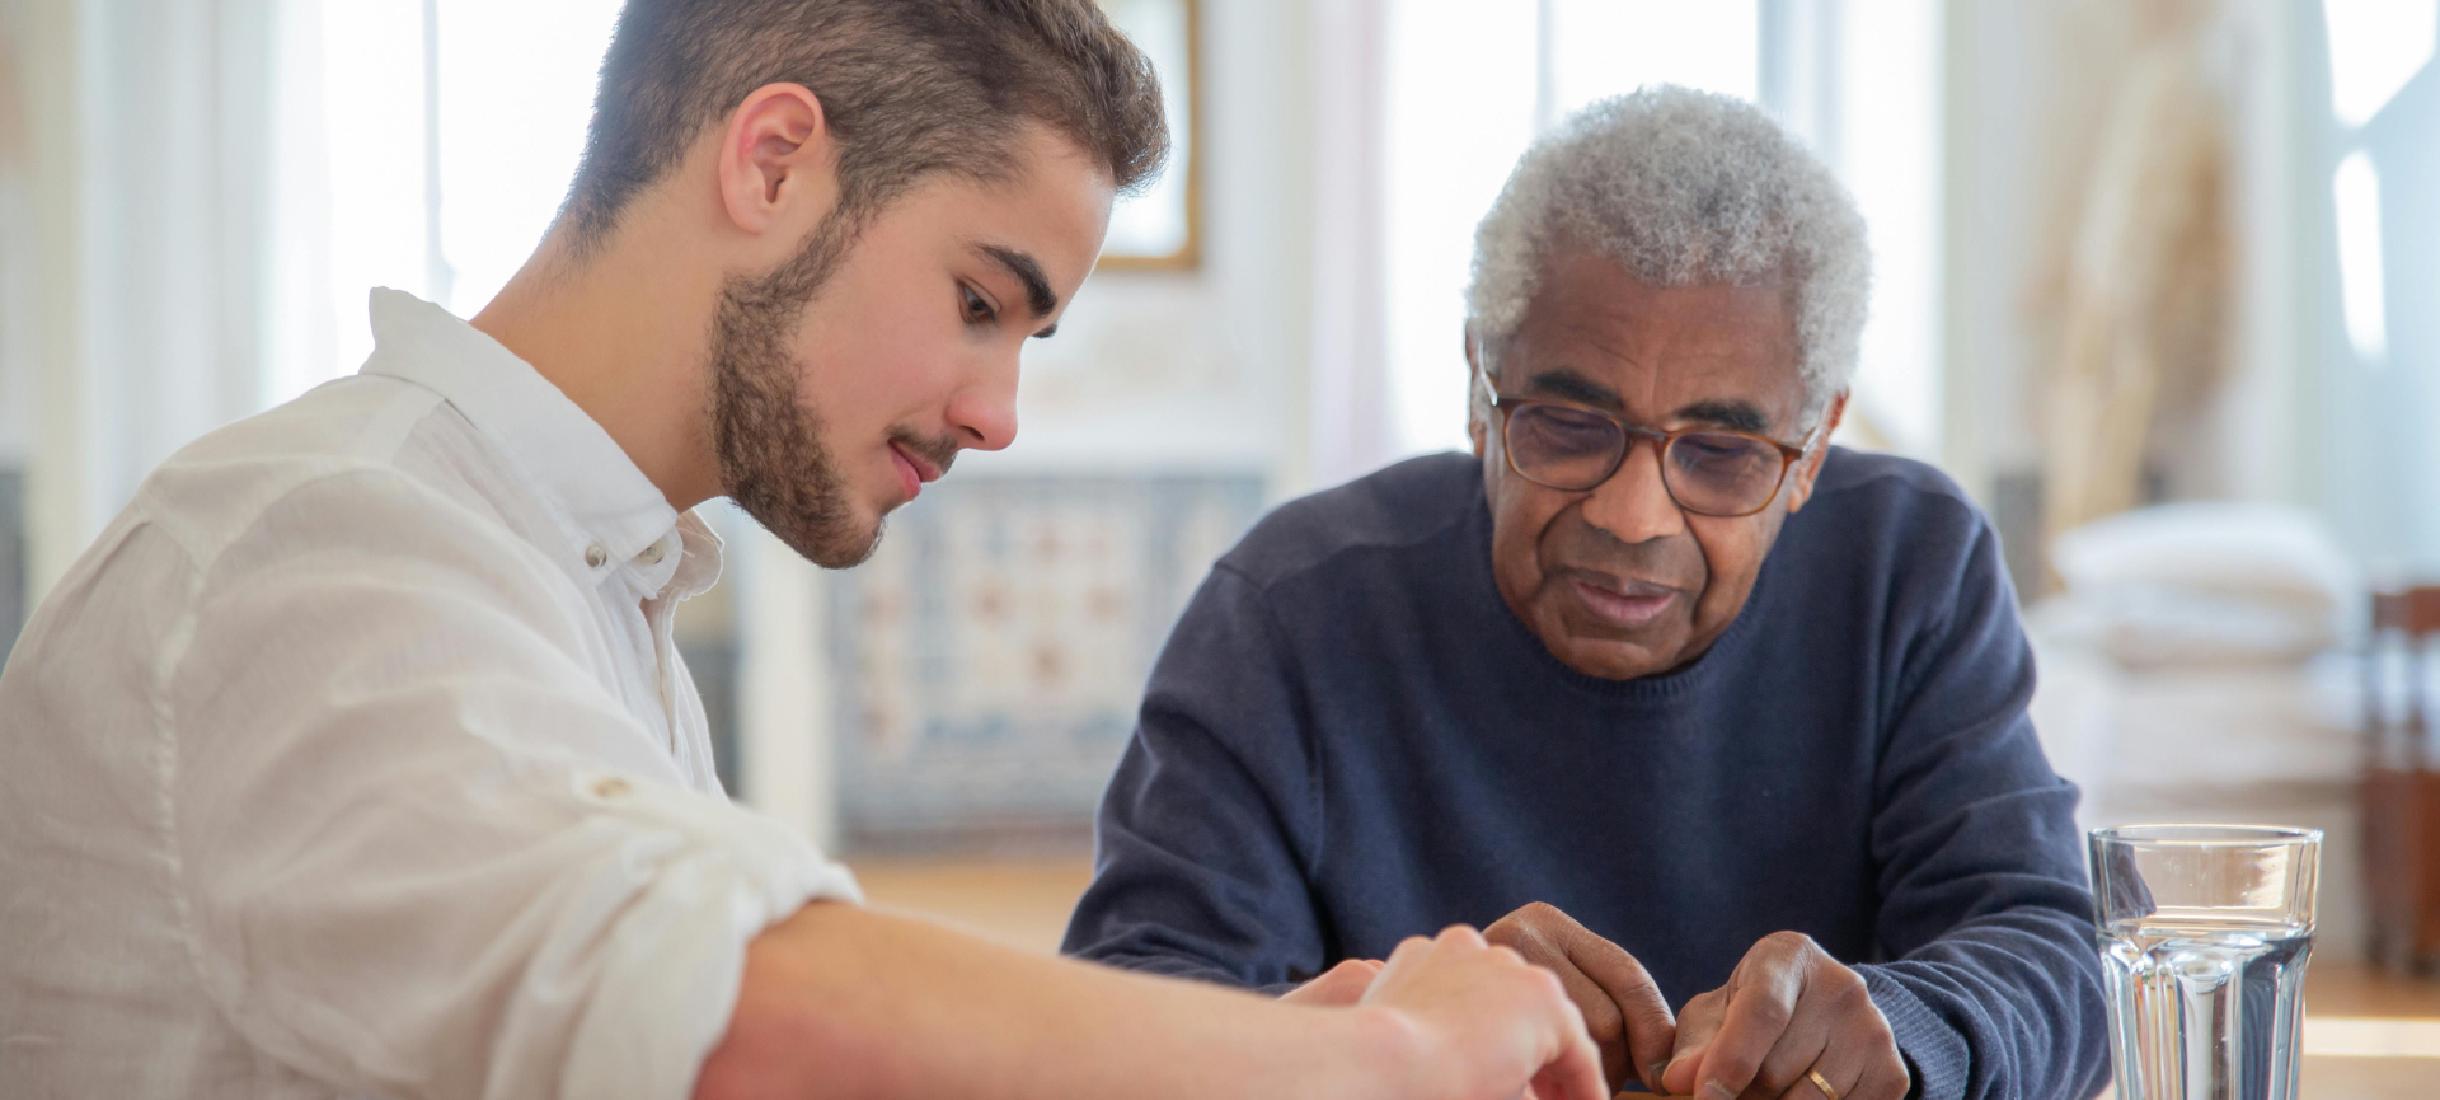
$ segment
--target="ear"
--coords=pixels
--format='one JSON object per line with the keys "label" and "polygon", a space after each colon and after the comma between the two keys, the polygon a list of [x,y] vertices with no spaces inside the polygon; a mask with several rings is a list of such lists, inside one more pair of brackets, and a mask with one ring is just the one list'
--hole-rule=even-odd
{"label": "ear", "polygon": [[1474,455],[1479,459],[1487,453],[1488,424],[1481,412],[1481,406],[1474,391],[1478,374],[1486,372],[1479,358],[1479,344],[1470,321],[1462,329],[1463,354],[1468,367],[1466,386],[1468,429]]}
{"label": "ear", "polygon": [[1815,430],[1816,442],[1809,454],[1800,460],[1790,472],[1787,511],[1793,513],[1799,510],[1809,499],[1830,447],[1829,440],[1840,424],[1849,399],[1849,392],[1842,390],[1830,403],[1819,426]]}
{"label": "ear", "polygon": [[756,88],[729,114],[716,155],[720,199],[725,217],[738,229],[752,236],[780,235],[783,246],[793,249],[837,204],[836,150],[820,100],[802,84],[776,83]]}

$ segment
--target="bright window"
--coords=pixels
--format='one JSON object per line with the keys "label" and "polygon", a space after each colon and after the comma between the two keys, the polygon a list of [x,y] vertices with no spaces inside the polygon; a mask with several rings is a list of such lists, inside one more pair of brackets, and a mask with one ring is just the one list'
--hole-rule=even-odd
{"label": "bright window", "polygon": [[2332,117],[2340,129],[2343,154],[2331,178],[2344,328],[2350,344],[2367,369],[2379,371],[2389,359],[2390,335],[2385,306],[2389,273],[2384,259],[2380,165],[2403,151],[2371,148],[2380,138],[2365,129],[2433,59],[2436,21],[2440,21],[2440,5],[2430,0],[2324,0],[2323,11],[2328,43]]}
{"label": "bright window", "polygon": [[264,398],[273,403],[356,369],[372,348],[366,310],[367,287],[386,285],[425,297],[464,317],[481,308],[530,254],[561,204],[581,153],[597,73],[620,0],[347,0],[284,0],[281,132],[277,320],[271,327],[279,341]]}

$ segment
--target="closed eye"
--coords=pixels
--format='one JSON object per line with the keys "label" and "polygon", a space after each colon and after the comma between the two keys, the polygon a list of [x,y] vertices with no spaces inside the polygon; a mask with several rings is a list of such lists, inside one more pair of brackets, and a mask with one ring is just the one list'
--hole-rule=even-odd
{"label": "closed eye", "polygon": [[968,325],[987,326],[997,323],[998,311],[989,300],[976,291],[971,285],[960,283],[958,287],[960,296],[961,317]]}

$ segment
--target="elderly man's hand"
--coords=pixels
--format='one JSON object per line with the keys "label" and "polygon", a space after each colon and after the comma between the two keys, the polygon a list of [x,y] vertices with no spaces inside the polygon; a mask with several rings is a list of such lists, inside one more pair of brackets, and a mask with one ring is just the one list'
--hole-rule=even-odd
{"label": "elderly man's hand", "polygon": [[1676,1027],[1669,1006],[1643,966],[1625,950],[1590,931],[1552,905],[1538,902],[1526,905],[1489,926],[1483,934],[1492,943],[1510,947],[1529,962],[1554,972],[1584,1018],[1587,1030],[1600,1051],[1606,1080],[1614,1091],[1632,1078],[1657,1088],[1658,1078],[1642,1076],[1646,1068],[1655,1066],[1669,1054]]}
{"label": "elderly man's hand", "polygon": [[1672,1060],[1663,1076],[1663,1092],[1695,1096],[1702,1100],[1900,1100],[1910,1088],[1910,1076],[1885,1019],[1869,997],[1862,977],[1830,956],[1807,936],[1783,931],[1764,938],[1747,953],[1724,986],[1689,1000],[1680,1020]]}

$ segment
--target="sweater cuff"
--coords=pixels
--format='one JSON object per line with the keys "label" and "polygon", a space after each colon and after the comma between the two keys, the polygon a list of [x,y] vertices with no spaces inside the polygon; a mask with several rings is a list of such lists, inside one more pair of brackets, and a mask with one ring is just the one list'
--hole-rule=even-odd
{"label": "sweater cuff", "polygon": [[1963,1036],[1900,981],[1879,967],[1866,965],[1855,968],[1865,979],[1869,996],[1891,1028],[1895,1042],[1914,1079],[1908,1097],[1924,1100],[1960,1100],[1966,1093],[1972,1056]]}

